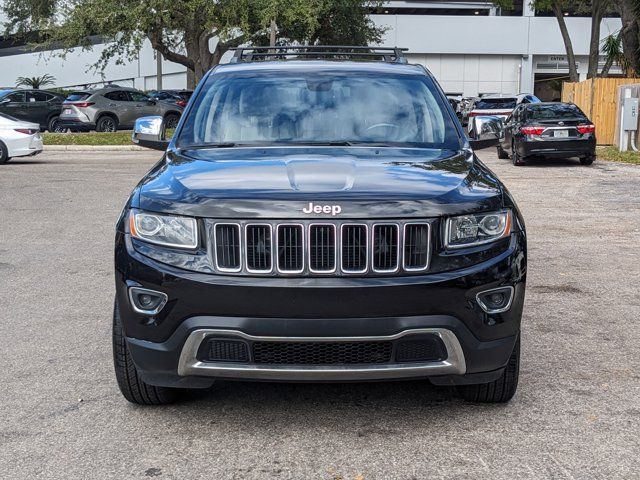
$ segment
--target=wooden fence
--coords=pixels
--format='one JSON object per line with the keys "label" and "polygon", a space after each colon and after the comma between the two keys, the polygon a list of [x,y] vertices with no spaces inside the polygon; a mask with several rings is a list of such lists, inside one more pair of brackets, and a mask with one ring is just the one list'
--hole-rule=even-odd
{"label": "wooden fence", "polygon": [[591,79],[576,83],[564,82],[562,92],[562,101],[574,103],[585,112],[595,125],[598,143],[604,145],[611,145],[615,143],[616,133],[618,98],[617,90],[619,86],[634,83],[640,83],[640,79],[613,77],[615,78],[601,78]]}

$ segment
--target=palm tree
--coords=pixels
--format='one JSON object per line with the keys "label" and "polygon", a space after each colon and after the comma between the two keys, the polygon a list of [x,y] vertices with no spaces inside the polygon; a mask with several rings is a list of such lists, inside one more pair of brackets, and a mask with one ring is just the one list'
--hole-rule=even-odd
{"label": "palm tree", "polygon": [[56,80],[54,76],[47,74],[39,77],[18,77],[16,81],[16,87],[23,86],[29,87],[35,89],[39,89],[45,86],[54,84]]}

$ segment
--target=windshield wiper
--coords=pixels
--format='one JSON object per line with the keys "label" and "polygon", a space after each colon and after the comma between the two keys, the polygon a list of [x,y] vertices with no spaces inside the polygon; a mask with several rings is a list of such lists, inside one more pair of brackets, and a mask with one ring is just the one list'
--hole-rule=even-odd
{"label": "windshield wiper", "polygon": [[214,148],[232,148],[238,146],[239,144],[232,142],[224,142],[220,143],[206,143],[181,147],[185,150],[213,149]]}

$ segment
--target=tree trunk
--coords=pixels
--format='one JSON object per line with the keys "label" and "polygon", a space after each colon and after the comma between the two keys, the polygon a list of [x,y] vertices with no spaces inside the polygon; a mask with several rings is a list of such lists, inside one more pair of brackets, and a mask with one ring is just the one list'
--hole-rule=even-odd
{"label": "tree trunk", "polygon": [[636,75],[640,74],[640,34],[639,19],[636,14],[636,6],[637,0],[615,0],[615,4],[619,13],[620,13],[623,27],[621,32],[624,55],[625,55],[631,67],[632,72]]}
{"label": "tree trunk", "polygon": [[569,66],[569,76],[571,82],[579,82],[579,76],[577,71],[574,52],[571,39],[567,28],[562,7],[559,0],[553,0],[552,4],[552,8],[558,22],[561,33],[564,43]]}
{"label": "tree trunk", "polygon": [[606,0],[592,0],[591,31],[589,61],[587,78],[594,78],[598,76],[598,70],[600,54],[600,37],[601,23],[605,8]]}

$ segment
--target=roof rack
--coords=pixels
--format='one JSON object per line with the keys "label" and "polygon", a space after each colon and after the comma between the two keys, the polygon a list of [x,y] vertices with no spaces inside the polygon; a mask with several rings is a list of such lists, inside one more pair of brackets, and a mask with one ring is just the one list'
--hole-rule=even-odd
{"label": "roof rack", "polygon": [[376,60],[391,63],[407,64],[404,53],[408,48],[386,47],[316,45],[308,46],[290,46],[256,46],[235,48],[235,54],[230,63],[240,63],[258,61],[300,59],[325,59],[348,60]]}

